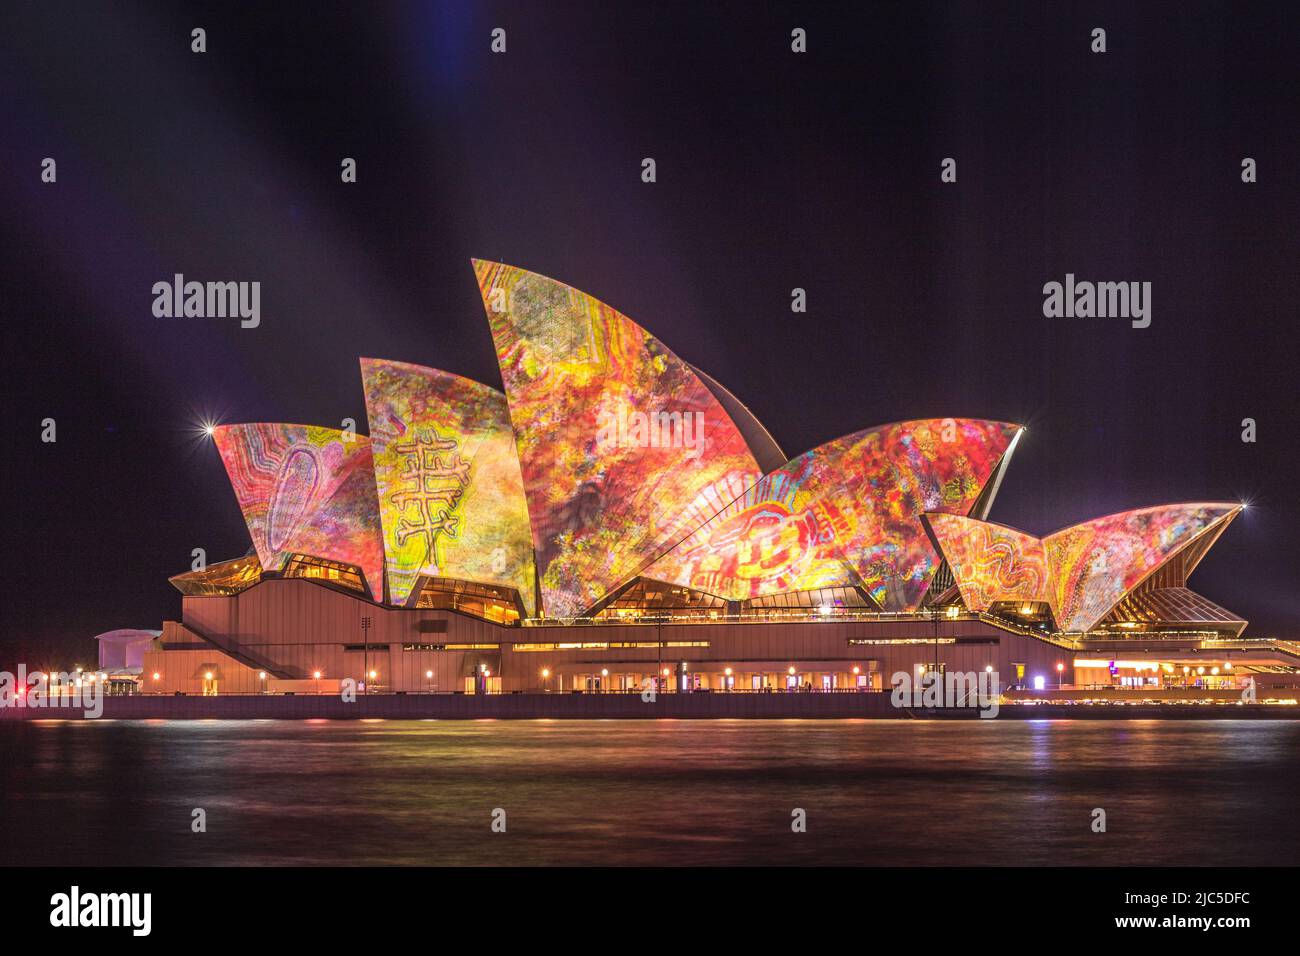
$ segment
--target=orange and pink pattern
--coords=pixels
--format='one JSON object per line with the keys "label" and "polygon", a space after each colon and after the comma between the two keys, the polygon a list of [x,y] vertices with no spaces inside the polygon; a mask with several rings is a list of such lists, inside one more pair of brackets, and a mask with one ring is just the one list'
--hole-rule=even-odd
{"label": "orange and pink pattern", "polygon": [[1058,628],[1067,632],[1089,632],[1132,590],[1202,534],[1233,519],[1242,508],[1233,503],[1186,503],[1134,509],[1084,522],[1039,539],[1000,525],[939,515],[926,515],[926,520],[955,577],[965,603],[973,610],[985,610],[996,601],[1048,601]]}
{"label": "orange and pink pattern", "polygon": [[935,419],[896,423],[857,432],[815,448],[768,475],[754,480],[744,493],[647,570],[646,576],[736,600],[832,586],[861,586],[885,610],[915,610],[923,598],[939,559],[920,522],[922,512],[969,513],[1021,427],[1015,424],[971,419]]}
{"label": "orange and pink pattern", "polygon": [[280,570],[290,554],[301,553],[359,567],[372,597],[383,598],[383,562],[370,443],[367,438],[324,427],[265,423],[219,426],[212,433],[232,485],[263,570]]}
{"label": "orange and pink pattern", "polygon": [[544,612],[549,617],[576,617],[588,611],[714,514],[709,488],[750,477],[759,469],[742,435],[706,386],[686,363],[628,317],[590,296],[557,281],[512,266],[477,260],[473,261],[496,348],[523,475]]}
{"label": "orange and pink pattern", "polygon": [[954,514],[926,514],[924,519],[952,572],[966,607],[973,611],[987,611],[992,604],[1005,601],[1036,602],[1049,601],[1047,553],[1040,539],[1003,525]]}

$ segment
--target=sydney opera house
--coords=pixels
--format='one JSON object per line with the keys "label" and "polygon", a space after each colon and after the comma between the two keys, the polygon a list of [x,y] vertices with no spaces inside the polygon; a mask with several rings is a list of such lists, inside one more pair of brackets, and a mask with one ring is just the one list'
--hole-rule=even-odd
{"label": "sydney opera house", "polygon": [[736,397],[623,314],[566,284],[498,262],[473,262],[500,365],[504,392],[444,371],[383,359],[360,360],[369,436],[309,425],[240,424],[211,429],[252,540],[247,554],[171,578],[183,596],[181,621],[168,621],[144,654],[141,691],[170,694],[334,692],[349,678],[377,693],[603,692],[629,690],[757,692],[881,690],[897,671],[997,670],[1004,686],[1233,688],[1247,675],[1285,675],[1300,665],[1300,646],[1244,638],[1245,620],[1188,588],[1189,576],[1243,506],[1215,501],[1146,506],[1102,517],[1040,537],[987,520],[1023,429],[1015,423],[961,418],[904,421],[862,429],[790,458]]}

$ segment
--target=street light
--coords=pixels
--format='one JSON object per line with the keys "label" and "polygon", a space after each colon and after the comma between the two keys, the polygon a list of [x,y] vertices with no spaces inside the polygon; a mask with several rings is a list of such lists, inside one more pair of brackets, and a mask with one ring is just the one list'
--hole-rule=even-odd
{"label": "street light", "polygon": [[[360,621],[360,625],[363,632],[363,673],[369,670],[368,661],[368,632],[373,621],[369,615],[364,615]],[[368,695],[369,685],[369,681],[367,681],[362,692]]]}
{"label": "street light", "polygon": [[1064,664],[1059,661],[1056,665],[1056,669],[1058,673],[1058,691],[1063,687],[1063,676]]}

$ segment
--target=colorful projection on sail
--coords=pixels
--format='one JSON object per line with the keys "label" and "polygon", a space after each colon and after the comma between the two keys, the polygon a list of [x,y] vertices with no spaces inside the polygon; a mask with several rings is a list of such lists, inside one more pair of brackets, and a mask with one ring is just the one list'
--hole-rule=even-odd
{"label": "colorful projection on sail", "polygon": [[506,586],[517,590],[530,617],[534,612],[534,569],[526,500],[505,395],[477,382],[438,370],[392,361],[362,358],[361,365],[370,430],[391,602],[404,605],[421,574]]}
{"label": "colorful projection on sail", "polygon": [[282,424],[247,424],[219,426],[212,432],[264,570],[279,570],[290,553],[302,553],[359,567],[373,598],[383,598],[382,546],[375,506],[372,456],[368,439],[331,428]]}
{"label": "colorful projection on sail", "polygon": [[475,260],[474,264],[497,352],[522,469],[545,613],[556,618],[582,615],[712,515],[709,489],[736,477],[742,480],[760,470],[744,439],[712,393],[688,365],[632,320],[588,295],[559,282],[512,266]]}
{"label": "colorful projection on sail", "polygon": [[646,571],[644,575],[735,600],[830,586],[861,586],[885,610],[911,610],[920,604],[938,560],[918,517],[926,510],[965,514],[973,507],[1020,426],[965,418],[904,422],[861,431],[808,451],[767,476],[753,478],[743,493]]}
{"label": "colorful projection on sail", "polygon": [[1090,631],[1134,588],[1208,530],[1234,518],[1241,506],[1228,503],[1188,503],[1142,508],[1110,515],[1067,528],[1041,539],[999,525],[942,515],[926,515],[926,520],[949,565],[968,608],[983,611],[996,601],[1047,600],[1060,630],[1072,632]]}

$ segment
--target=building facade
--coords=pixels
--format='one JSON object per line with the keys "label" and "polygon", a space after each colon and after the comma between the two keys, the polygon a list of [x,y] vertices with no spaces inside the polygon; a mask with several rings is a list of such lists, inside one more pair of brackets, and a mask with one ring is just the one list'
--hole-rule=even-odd
{"label": "building facade", "polygon": [[1002,687],[1223,687],[1257,673],[1282,681],[1300,661],[1295,647],[1242,639],[1247,622],[1187,588],[1188,577],[1243,507],[1234,503],[1194,502],[1131,509],[1040,537],[988,520],[1000,483],[1025,429],[1013,423],[963,417],[905,421],[859,430],[790,459],[737,398],[618,311],[565,284],[502,263],[473,262],[501,370],[505,393],[450,373],[389,360],[360,360],[370,434],[306,425],[253,423],[210,428],[251,536],[247,555],[174,577],[184,608],[144,655],[140,690],[146,693],[371,693],[646,692],[802,693],[883,691],[895,675],[950,671],[997,673]]}

